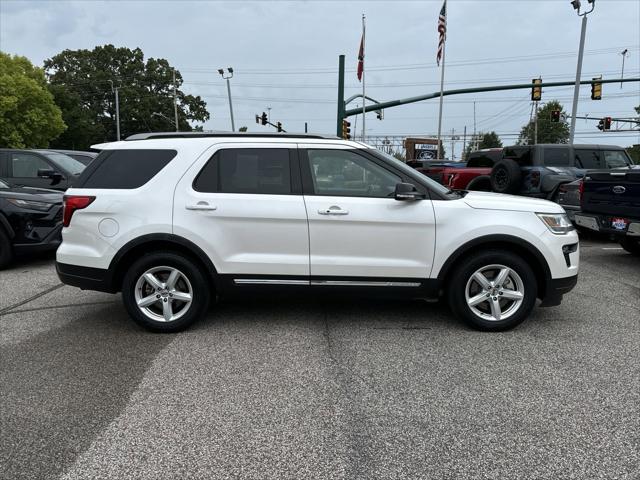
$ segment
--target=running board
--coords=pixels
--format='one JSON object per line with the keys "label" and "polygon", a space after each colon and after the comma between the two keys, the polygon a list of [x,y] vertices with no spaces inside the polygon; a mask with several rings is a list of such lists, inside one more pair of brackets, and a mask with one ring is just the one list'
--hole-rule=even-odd
{"label": "running board", "polygon": [[385,281],[358,281],[336,280],[303,280],[281,279],[234,279],[234,284],[239,285],[297,285],[320,286],[332,286],[373,287],[400,287],[417,288],[423,285],[419,282]]}

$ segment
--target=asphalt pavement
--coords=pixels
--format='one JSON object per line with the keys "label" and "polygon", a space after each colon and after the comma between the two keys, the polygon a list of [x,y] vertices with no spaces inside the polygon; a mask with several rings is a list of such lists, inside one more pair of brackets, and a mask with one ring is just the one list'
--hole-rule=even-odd
{"label": "asphalt pavement", "polygon": [[33,259],[0,273],[0,478],[5,479],[398,479],[640,479],[640,261],[611,243],[589,238],[582,242],[582,267],[578,285],[559,307],[537,309],[529,320],[512,331],[492,334],[473,331],[454,319],[445,305],[418,301],[257,299],[216,304],[207,319],[185,333],[166,335],[146,333],[129,320],[118,296],[80,290],[59,284],[50,256]]}

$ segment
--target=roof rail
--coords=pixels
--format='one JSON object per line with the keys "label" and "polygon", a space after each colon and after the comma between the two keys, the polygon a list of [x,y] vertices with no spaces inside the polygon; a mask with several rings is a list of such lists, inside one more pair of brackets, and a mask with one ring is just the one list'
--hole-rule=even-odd
{"label": "roof rail", "polygon": [[339,139],[339,137],[326,135],[313,134],[275,133],[262,133],[240,132],[233,132],[216,131],[212,132],[159,132],[141,133],[128,136],[124,141],[129,141],[153,139],[188,138],[229,137],[260,138],[296,138],[319,139]]}

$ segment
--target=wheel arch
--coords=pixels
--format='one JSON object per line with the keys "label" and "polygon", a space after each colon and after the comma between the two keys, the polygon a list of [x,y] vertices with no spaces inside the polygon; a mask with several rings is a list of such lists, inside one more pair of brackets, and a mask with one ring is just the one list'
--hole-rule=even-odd
{"label": "wheel arch", "polygon": [[482,175],[472,179],[466,186],[466,190],[473,190],[472,187],[478,185],[488,186],[488,190],[474,190],[477,191],[491,191],[491,182],[490,175]]}
{"label": "wheel arch", "polygon": [[119,291],[128,265],[144,254],[164,250],[184,255],[192,259],[201,269],[214,288],[218,288],[218,273],[212,261],[201,248],[186,238],[172,234],[149,234],[137,238],[124,245],[113,258],[109,266],[109,284],[112,290]]}
{"label": "wheel arch", "polygon": [[509,235],[489,235],[474,239],[464,244],[454,251],[444,263],[438,274],[438,284],[445,288],[457,266],[464,262],[466,254],[470,252],[476,252],[480,250],[499,250],[512,252],[522,257],[531,267],[534,271],[536,278],[538,290],[538,298],[545,298],[551,279],[551,272],[543,254],[532,244],[520,238]]}

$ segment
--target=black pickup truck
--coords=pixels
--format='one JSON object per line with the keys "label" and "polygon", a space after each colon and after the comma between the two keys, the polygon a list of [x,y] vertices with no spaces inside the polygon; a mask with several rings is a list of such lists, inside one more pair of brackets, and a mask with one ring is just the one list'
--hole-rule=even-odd
{"label": "black pickup truck", "polygon": [[581,212],[575,215],[575,224],[593,230],[614,235],[624,249],[636,256],[640,256],[640,165],[626,169],[602,170],[595,170],[586,172],[581,188]]}

